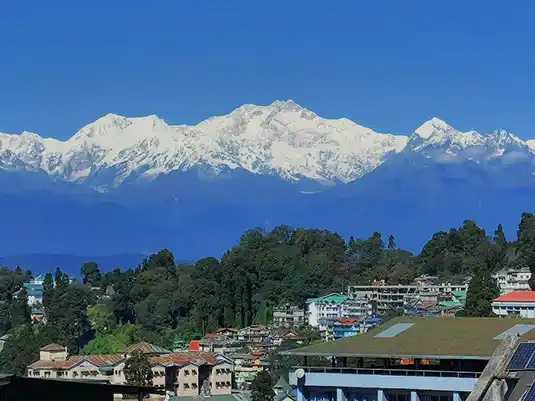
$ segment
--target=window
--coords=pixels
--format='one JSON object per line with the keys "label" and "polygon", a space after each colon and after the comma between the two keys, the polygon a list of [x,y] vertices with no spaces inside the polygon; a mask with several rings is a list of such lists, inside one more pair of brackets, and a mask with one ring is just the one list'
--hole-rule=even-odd
{"label": "window", "polygon": [[185,376],[188,376],[190,374],[189,370],[185,370],[184,373]]}
{"label": "window", "polygon": [[184,383],[184,387],[185,389],[189,389],[190,387],[188,383]]}
{"label": "window", "polygon": [[197,383],[193,383],[192,386],[193,389],[197,389],[198,386]]}
{"label": "window", "polygon": [[192,371],[192,375],[196,375],[197,373],[197,372],[194,368]]}
{"label": "window", "polygon": [[50,377],[51,376],[51,372],[47,371],[45,372],[44,373],[44,377]]}

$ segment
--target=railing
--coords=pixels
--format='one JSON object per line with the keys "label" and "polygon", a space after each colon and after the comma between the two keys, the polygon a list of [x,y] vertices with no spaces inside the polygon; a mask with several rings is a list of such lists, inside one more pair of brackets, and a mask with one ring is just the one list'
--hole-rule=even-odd
{"label": "railing", "polygon": [[480,378],[481,372],[455,371],[425,370],[391,369],[379,368],[350,368],[328,367],[296,367],[292,369],[302,369],[309,373],[326,373],[349,374],[372,375],[408,376],[440,377],[472,378]]}

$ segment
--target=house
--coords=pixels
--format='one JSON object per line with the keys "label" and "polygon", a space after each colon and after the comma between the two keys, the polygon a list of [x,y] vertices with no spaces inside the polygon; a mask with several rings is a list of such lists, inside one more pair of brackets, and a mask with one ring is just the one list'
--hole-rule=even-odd
{"label": "house", "polygon": [[531,272],[529,267],[524,267],[517,269],[503,269],[494,274],[493,276],[496,280],[500,290],[501,294],[505,294],[512,291],[530,291],[529,281],[531,277]]}
{"label": "house", "polygon": [[492,312],[499,316],[517,316],[525,318],[535,318],[535,291],[512,291],[514,292],[509,292],[498,297],[492,302]]}
{"label": "house", "polygon": [[323,318],[328,319],[336,319],[342,316],[342,304],[348,298],[344,295],[336,293],[332,293],[325,296],[314,298],[310,298],[306,300],[307,308],[307,321],[309,326],[314,327],[319,327],[320,325],[319,320]]}
{"label": "house", "polygon": [[83,355],[69,356],[66,348],[56,344],[50,344],[40,349],[40,359],[28,366],[27,377],[56,379],[105,381],[115,384],[123,384],[127,382],[124,373],[125,362],[135,351],[140,351],[148,356],[152,367],[154,386],[180,396],[198,396],[202,386],[209,387],[212,394],[231,394],[233,365],[231,360],[219,354],[196,351],[188,351],[173,353],[166,349],[146,342],[142,342],[126,348],[120,354],[100,355]]}
{"label": "house", "polygon": [[303,326],[305,323],[305,311],[301,308],[296,305],[290,304],[284,304],[284,305],[274,308],[273,313],[273,327],[278,328],[297,328]]}

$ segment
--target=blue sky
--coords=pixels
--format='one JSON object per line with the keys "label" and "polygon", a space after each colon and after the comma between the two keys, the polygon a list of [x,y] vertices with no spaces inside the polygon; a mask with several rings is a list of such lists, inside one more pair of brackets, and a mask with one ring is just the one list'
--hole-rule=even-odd
{"label": "blue sky", "polygon": [[326,117],[346,117],[382,132],[409,133],[429,117],[438,116],[460,129],[475,129],[484,132],[503,127],[524,138],[535,137],[535,25],[532,20],[535,8],[532,1],[456,0],[365,1],[237,0],[190,1],[168,0],[149,1],[121,0],[64,1],[18,0],[0,2],[0,132],[32,131],[65,139],[85,124],[109,112],[132,116],[156,114],[170,123],[194,123],[213,115],[227,113],[243,103],[267,104],[277,99],[291,99]]}

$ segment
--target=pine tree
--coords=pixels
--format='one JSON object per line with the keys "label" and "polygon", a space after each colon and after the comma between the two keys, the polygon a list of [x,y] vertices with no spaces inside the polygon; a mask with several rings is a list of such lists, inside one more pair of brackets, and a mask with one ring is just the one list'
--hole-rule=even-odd
{"label": "pine tree", "polygon": [[498,225],[494,233],[493,242],[501,249],[499,250],[504,250],[507,244],[507,241],[501,224],[498,224]]}
{"label": "pine tree", "polygon": [[391,251],[396,249],[396,245],[394,236],[391,234],[388,239],[388,244],[387,249]]}
{"label": "pine tree", "polygon": [[12,327],[18,327],[25,324],[29,324],[31,321],[31,312],[30,308],[28,304],[28,294],[27,289],[23,287],[17,295],[11,302],[11,323]]}
{"label": "pine tree", "polygon": [[477,317],[484,317],[493,316],[491,303],[494,299],[499,296],[500,292],[496,281],[492,276],[492,268],[489,262],[484,262],[479,260],[475,260],[475,265],[473,269],[474,273],[470,281],[467,294],[466,303],[463,315]]}
{"label": "pine tree", "polygon": [[43,305],[46,311],[51,305],[54,292],[54,282],[53,277],[51,273],[46,273],[45,276],[43,286]]}

